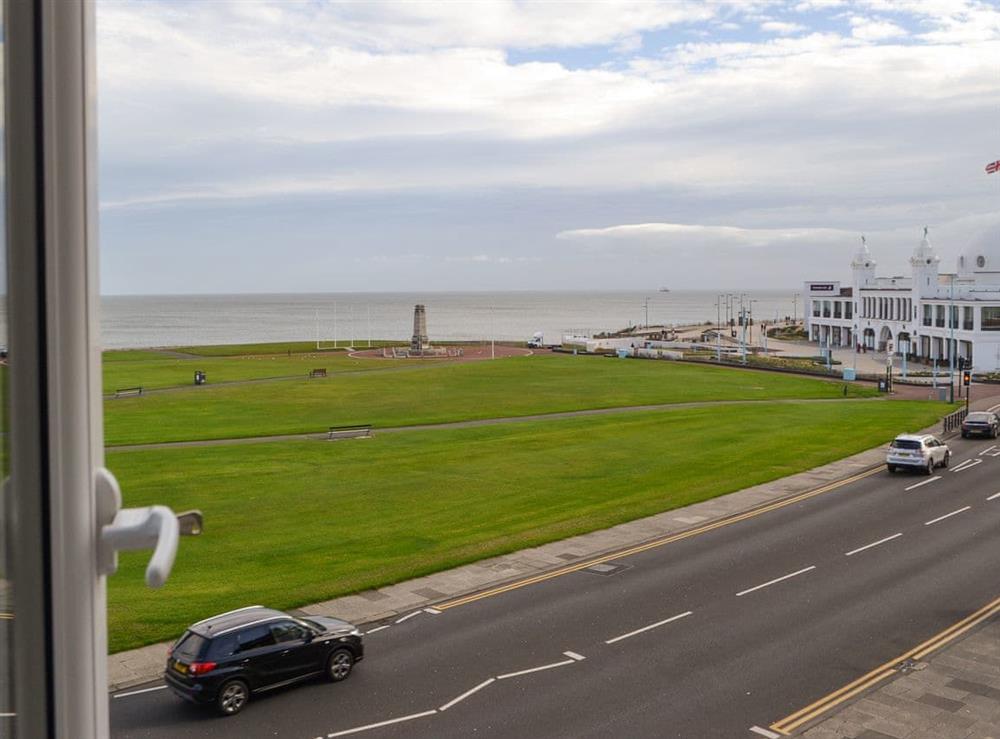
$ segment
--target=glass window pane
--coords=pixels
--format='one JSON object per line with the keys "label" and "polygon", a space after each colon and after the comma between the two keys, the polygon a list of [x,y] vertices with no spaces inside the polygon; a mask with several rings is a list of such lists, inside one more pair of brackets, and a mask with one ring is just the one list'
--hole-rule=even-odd
{"label": "glass window pane", "polygon": [[982,322],[981,326],[982,330],[1000,330],[1000,306],[995,306],[991,307],[982,307]]}

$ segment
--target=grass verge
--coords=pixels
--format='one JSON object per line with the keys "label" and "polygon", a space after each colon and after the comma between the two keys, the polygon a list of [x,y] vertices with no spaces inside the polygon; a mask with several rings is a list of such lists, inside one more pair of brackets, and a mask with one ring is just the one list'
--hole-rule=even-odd
{"label": "grass verge", "polygon": [[109,394],[120,388],[142,386],[145,390],[192,386],[195,369],[206,372],[209,385],[195,389],[202,395],[212,391],[212,386],[220,383],[295,376],[305,379],[313,368],[323,368],[332,373],[373,370],[378,371],[400,369],[399,365],[380,359],[351,358],[343,352],[332,353],[247,355],[229,357],[213,356],[194,358],[180,358],[161,355],[157,357],[130,357],[126,359],[105,359],[102,369],[104,394]]}
{"label": "grass verge", "polygon": [[199,507],[205,514],[205,535],[183,541],[171,579],[161,591],[146,590],[142,577],[148,553],[124,553],[119,573],[109,581],[109,644],[114,652],[176,637],[189,623],[218,612],[258,602],[285,609],[394,582],[668,510],[801,471],[874,446],[902,431],[919,429],[937,421],[941,405],[918,401],[845,402],[825,404],[771,404],[690,408],[464,429],[392,434],[364,441],[279,443],[245,446],[110,453],[107,462],[121,482],[127,505],[169,504],[175,511]]}
{"label": "grass verge", "polygon": [[[316,380],[185,389],[169,393],[109,401],[105,407],[106,444],[112,445],[318,432],[335,425],[370,424],[383,427],[638,405],[703,401],[840,398],[846,385],[797,376],[677,363],[547,354],[490,361],[412,367],[398,364],[400,371],[347,374]],[[866,386],[847,385],[850,397],[868,397],[878,394]]]}

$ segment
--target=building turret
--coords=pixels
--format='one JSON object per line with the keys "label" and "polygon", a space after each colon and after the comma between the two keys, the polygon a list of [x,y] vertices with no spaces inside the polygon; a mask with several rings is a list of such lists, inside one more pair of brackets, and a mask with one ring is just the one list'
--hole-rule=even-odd
{"label": "building turret", "polygon": [[937,291],[940,259],[937,255],[929,240],[927,227],[925,227],[923,238],[911,257],[910,261],[912,272],[914,290],[922,297],[932,297]]}
{"label": "building turret", "polygon": [[855,291],[855,295],[857,295],[857,289],[866,286],[874,286],[876,281],[876,263],[867,245],[866,238],[862,235],[860,248],[852,260],[853,280]]}

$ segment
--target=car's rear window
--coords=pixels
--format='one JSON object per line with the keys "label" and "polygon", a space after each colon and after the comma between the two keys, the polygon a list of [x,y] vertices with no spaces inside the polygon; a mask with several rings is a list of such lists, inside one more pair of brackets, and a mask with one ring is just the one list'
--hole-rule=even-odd
{"label": "car's rear window", "polygon": [[206,658],[213,661],[218,661],[230,656],[237,651],[237,635],[233,633],[220,636],[214,638],[209,646]]}
{"label": "car's rear window", "polygon": [[921,449],[921,442],[917,440],[899,439],[895,439],[891,444],[892,448],[903,449]]}
{"label": "car's rear window", "polygon": [[188,630],[176,644],[173,650],[173,656],[178,659],[187,660],[194,660],[198,659],[205,644],[206,640],[202,637]]}
{"label": "car's rear window", "polygon": [[991,422],[991,414],[984,413],[978,412],[980,413],[970,413],[967,417],[967,421],[978,422]]}

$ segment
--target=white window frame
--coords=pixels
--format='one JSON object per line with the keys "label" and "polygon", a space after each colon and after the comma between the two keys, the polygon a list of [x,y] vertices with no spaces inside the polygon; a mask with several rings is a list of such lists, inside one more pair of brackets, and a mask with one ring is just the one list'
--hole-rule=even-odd
{"label": "white window frame", "polygon": [[105,579],[97,569],[101,519],[95,496],[95,473],[103,464],[103,433],[101,408],[96,235],[94,9],[91,0],[5,0],[4,37],[7,232],[10,333],[10,430],[12,569],[15,590],[13,670],[16,739],[47,737],[88,739],[108,736]]}

